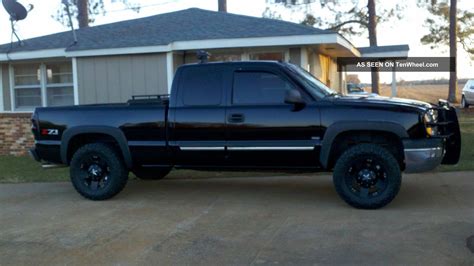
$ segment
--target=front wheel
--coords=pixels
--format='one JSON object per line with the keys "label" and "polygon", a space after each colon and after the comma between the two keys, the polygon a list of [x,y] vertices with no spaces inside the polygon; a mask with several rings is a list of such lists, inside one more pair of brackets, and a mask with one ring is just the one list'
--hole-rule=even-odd
{"label": "front wheel", "polygon": [[463,97],[462,95],[461,103],[461,107],[464,108],[469,108],[469,104],[467,102],[464,95]]}
{"label": "front wheel", "polygon": [[99,143],[85,145],[77,150],[72,159],[70,165],[70,170],[71,180],[74,187],[83,197],[93,200],[105,200],[111,198],[120,192],[126,185],[128,178],[128,171],[119,153],[111,146]]}
{"label": "front wheel", "polygon": [[342,154],[336,163],[334,170],[333,181],[337,192],[344,201],[355,208],[368,209],[375,209],[383,207],[390,203],[399,192],[401,185],[401,171],[398,163],[394,156],[388,151],[380,146],[372,144],[360,144],[350,148]]}

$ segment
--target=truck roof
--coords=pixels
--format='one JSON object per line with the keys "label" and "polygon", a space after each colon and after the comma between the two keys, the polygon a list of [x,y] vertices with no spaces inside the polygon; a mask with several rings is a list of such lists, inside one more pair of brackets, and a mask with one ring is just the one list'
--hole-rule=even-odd
{"label": "truck roof", "polygon": [[248,61],[232,61],[224,62],[220,61],[216,62],[198,63],[200,62],[182,65],[181,67],[197,66],[206,65],[278,65],[283,66],[287,64],[286,62],[277,61],[269,60],[250,60]]}

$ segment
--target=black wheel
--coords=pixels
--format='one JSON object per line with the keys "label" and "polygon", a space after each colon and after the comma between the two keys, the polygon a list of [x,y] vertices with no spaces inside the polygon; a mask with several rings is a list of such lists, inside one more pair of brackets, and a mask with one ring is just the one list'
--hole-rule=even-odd
{"label": "black wheel", "polygon": [[400,190],[401,182],[401,173],[399,165],[394,156],[384,148],[377,145],[369,144],[359,144],[349,149],[342,154],[336,163],[333,176],[333,181],[337,192],[344,201],[355,208],[368,209],[377,209],[385,206],[393,200]]}
{"label": "black wheel", "polygon": [[140,179],[145,180],[159,180],[163,179],[171,172],[172,168],[170,167],[164,167],[160,168],[142,168],[134,169],[132,170],[135,176]]}
{"label": "black wheel", "polygon": [[75,189],[84,197],[93,200],[105,200],[111,198],[124,189],[128,179],[128,172],[120,155],[111,146],[104,144],[96,143],[94,144],[88,144],[78,149],[71,160],[70,169],[71,180]]}
{"label": "black wheel", "polygon": [[465,98],[465,97],[463,94],[461,101],[461,107],[464,108],[469,108],[469,105]]}

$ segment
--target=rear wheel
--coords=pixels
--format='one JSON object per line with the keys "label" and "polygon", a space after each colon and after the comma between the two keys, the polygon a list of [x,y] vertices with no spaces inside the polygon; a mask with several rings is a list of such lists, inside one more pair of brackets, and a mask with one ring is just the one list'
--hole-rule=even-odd
{"label": "rear wheel", "polygon": [[336,190],[340,197],[347,203],[355,208],[370,209],[375,209],[383,207],[392,201],[399,192],[401,184],[401,173],[399,165],[394,156],[388,151],[380,146],[372,144],[360,144],[346,150],[338,160],[335,165],[333,179]]}
{"label": "rear wheel", "polygon": [[77,150],[72,159],[70,165],[70,174],[72,183],[75,189],[84,197],[93,200],[105,200],[111,198],[124,189],[128,179],[128,172],[121,157],[113,147],[105,144],[97,143],[85,145]]}
{"label": "rear wheel", "polygon": [[469,108],[469,104],[467,102],[464,95],[463,97],[462,95],[461,103],[461,107],[464,108]]}
{"label": "rear wheel", "polygon": [[136,177],[143,180],[159,180],[163,179],[171,172],[172,168],[170,167],[161,167],[159,168],[142,168],[134,169],[133,172]]}

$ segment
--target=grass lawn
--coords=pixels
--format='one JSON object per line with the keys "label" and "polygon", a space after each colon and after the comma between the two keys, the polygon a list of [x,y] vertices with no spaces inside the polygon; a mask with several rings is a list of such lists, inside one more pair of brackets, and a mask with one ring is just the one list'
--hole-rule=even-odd
{"label": "grass lawn", "polygon": [[[69,177],[68,168],[53,169],[43,170],[39,164],[28,157],[0,156],[0,183],[42,182],[47,182],[68,181]],[[460,120],[462,135],[462,151],[461,160],[459,164],[455,166],[441,166],[436,170],[445,172],[452,171],[467,171],[474,170],[474,112],[461,112]],[[263,176],[276,175],[285,175],[288,173],[278,172],[207,172],[184,170],[175,170],[169,176],[169,178],[202,178],[225,177]]]}
{"label": "grass lawn", "polygon": [[[43,169],[42,168],[39,163],[28,157],[0,156],[0,183],[13,183],[36,182],[52,182],[69,181],[69,168]],[[295,175],[300,173],[294,172],[290,173],[286,172],[221,172],[213,171],[209,172],[203,171],[181,170],[174,170],[166,177],[176,179],[199,178],[237,177],[243,177],[247,176],[251,177],[266,176],[270,176]],[[131,173],[130,178],[137,178],[132,175]]]}
{"label": "grass lawn", "polygon": [[[69,181],[69,168],[46,169],[42,169],[39,163],[28,157],[0,156],[0,183],[12,183],[35,182],[50,182]],[[174,170],[166,177],[176,179],[199,178],[237,177],[242,177],[249,176],[253,177],[264,176],[276,176],[287,175],[290,173],[284,172],[229,172],[213,171],[209,172],[205,171],[181,170]],[[292,175],[299,174],[299,173],[293,171]],[[132,175],[131,173],[130,178],[137,178]]]}

